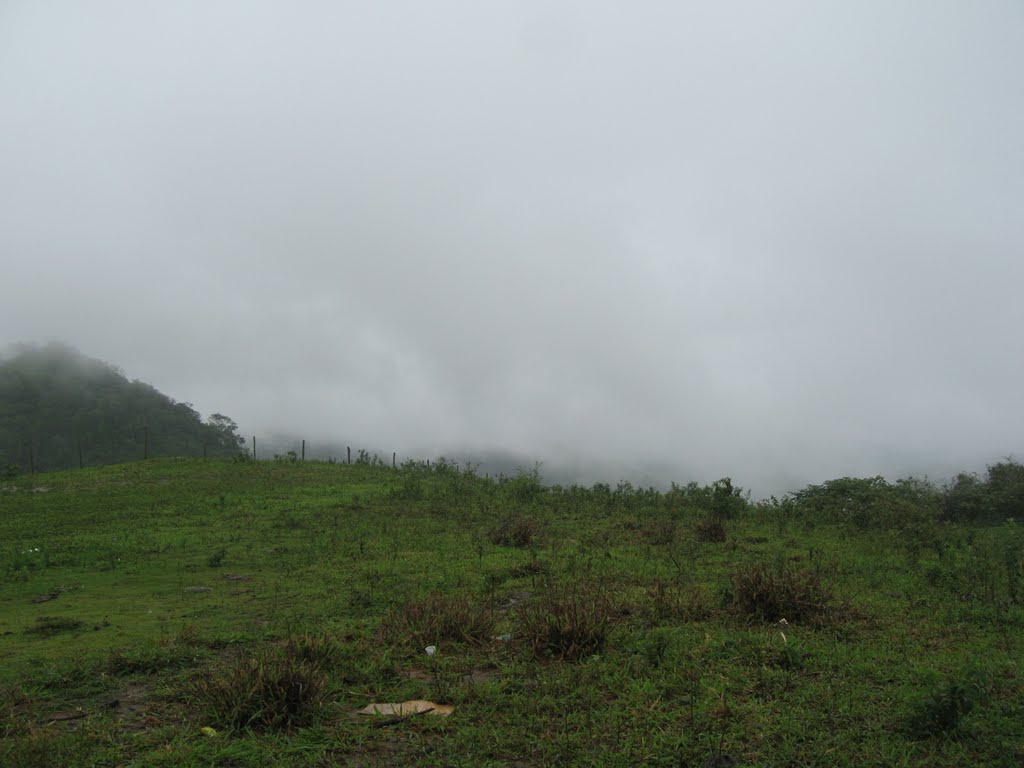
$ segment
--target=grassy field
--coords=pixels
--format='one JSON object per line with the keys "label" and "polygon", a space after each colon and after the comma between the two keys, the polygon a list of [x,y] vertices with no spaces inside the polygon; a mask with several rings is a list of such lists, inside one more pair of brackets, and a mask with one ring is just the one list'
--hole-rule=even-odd
{"label": "grassy field", "polygon": [[[821,518],[801,504],[749,504],[728,485],[661,493],[630,487],[546,488],[533,473],[493,481],[445,464],[391,467],[292,462],[165,460],[16,478],[0,486],[0,766],[706,766],[1024,766],[1024,623],[1020,579],[1021,527],[1012,522],[973,528],[874,507],[844,522]],[[359,715],[367,704],[425,700],[454,707],[449,715]]]}

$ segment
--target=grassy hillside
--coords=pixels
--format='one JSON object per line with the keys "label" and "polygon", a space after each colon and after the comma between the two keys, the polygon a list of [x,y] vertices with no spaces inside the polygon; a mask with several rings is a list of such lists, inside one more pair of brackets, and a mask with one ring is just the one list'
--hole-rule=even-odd
{"label": "grassy hillside", "polygon": [[[1024,764],[1024,613],[1021,584],[1022,531],[1017,523],[973,527],[941,521],[942,509],[910,487],[880,489],[874,480],[820,486],[786,502],[751,505],[727,482],[660,493],[630,487],[544,488],[534,475],[488,481],[443,464],[388,466],[220,460],[153,461],[17,478],[0,489],[0,762],[5,766],[334,766],[338,765],[587,766],[813,765],[818,766],[1015,766]],[[451,716],[357,715],[369,703],[416,700],[454,706]]]}
{"label": "grassy hillside", "polygon": [[68,346],[54,344],[42,347],[24,346],[0,362],[0,477],[18,472],[44,471],[121,462],[149,457],[220,455],[236,454],[241,448],[233,420],[217,413],[204,422],[189,403],[179,403],[144,382],[128,380],[120,371],[107,363],[86,357]]}

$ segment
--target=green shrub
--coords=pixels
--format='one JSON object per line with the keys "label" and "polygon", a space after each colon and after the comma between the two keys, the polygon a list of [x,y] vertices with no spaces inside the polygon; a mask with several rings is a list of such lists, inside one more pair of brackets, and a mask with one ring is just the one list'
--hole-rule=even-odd
{"label": "green shrub", "polygon": [[1024,465],[1011,459],[987,467],[986,482],[991,502],[991,507],[997,520],[1003,520],[1013,518],[1024,517]]}
{"label": "green shrub", "polygon": [[976,474],[960,473],[944,488],[941,501],[941,514],[944,520],[963,522],[978,521],[992,517],[994,513],[986,484]]}
{"label": "green shrub", "polygon": [[670,509],[693,508],[727,519],[735,518],[746,510],[749,504],[742,488],[733,486],[731,478],[723,478],[707,486],[700,486],[695,481],[683,486],[673,483],[670,490],[665,496],[665,503]]}
{"label": "green shrub", "polygon": [[892,485],[882,477],[858,478],[845,477],[806,487],[792,496],[798,514],[826,521],[846,523],[860,529],[880,528],[885,529],[901,529],[935,520],[941,513],[941,493],[928,481],[913,478],[901,479]]}

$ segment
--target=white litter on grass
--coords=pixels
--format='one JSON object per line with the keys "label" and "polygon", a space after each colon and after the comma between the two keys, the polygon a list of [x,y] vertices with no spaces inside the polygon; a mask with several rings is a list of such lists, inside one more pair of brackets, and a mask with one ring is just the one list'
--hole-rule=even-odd
{"label": "white litter on grass", "polygon": [[427,700],[411,700],[406,702],[394,703],[372,703],[357,712],[358,714],[371,715],[408,716],[419,714],[428,714],[438,716],[449,716],[454,710],[454,706],[438,704]]}

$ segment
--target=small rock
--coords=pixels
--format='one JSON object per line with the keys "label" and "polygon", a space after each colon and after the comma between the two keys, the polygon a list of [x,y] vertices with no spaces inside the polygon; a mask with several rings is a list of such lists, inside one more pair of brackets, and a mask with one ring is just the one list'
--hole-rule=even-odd
{"label": "small rock", "polygon": [[185,589],[186,592],[197,593],[203,593],[207,592],[212,591],[212,588],[205,586],[193,586]]}

